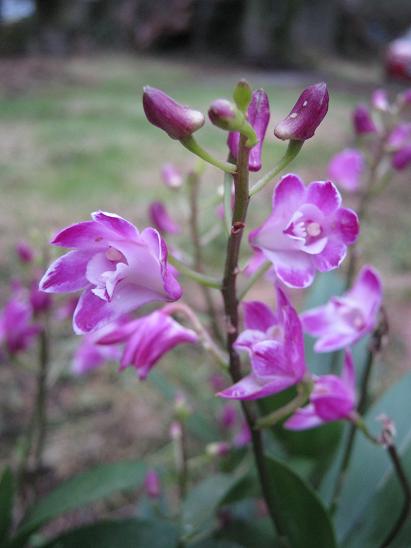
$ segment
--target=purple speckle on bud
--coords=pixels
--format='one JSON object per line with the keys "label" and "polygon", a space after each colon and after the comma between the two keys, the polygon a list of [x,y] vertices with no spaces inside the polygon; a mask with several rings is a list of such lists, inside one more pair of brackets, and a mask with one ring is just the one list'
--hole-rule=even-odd
{"label": "purple speckle on bud", "polygon": [[202,113],[189,107],[176,102],[176,101],[159,89],[148,86],[144,86],[143,106],[145,114],[149,122],[163,130],[172,138],[177,140],[181,140],[190,136],[204,125],[205,119]]}
{"label": "purple speckle on bud", "polygon": [[274,132],[275,136],[282,140],[296,140],[303,141],[312,137],[327,113],[329,102],[329,96],[326,84],[323,82],[307,87],[302,93],[288,116],[276,126]]}
{"label": "purple speckle on bud", "polygon": [[366,105],[358,105],[353,113],[353,124],[356,135],[362,135],[372,133],[376,133],[377,129],[373,121],[370,113]]}

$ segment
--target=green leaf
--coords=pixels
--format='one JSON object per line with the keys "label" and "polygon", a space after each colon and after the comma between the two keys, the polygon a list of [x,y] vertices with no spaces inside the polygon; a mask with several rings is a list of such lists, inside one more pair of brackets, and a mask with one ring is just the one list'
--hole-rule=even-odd
{"label": "green leaf", "polygon": [[[392,467],[391,468],[378,484],[374,495],[364,514],[365,519],[362,519],[354,524],[344,542],[344,546],[348,548],[372,548],[379,546],[393,526],[402,509],[404,498],[402,490],[397,477]],[[405,451],[401,451],[401,462],[409,476],[411,472],[411,441],[409,441]],[[408,542],[400,543],[401,536],[405,536],[405,532],[401,531],[397,538],[389,545],[394,548],[394,545],[401,546],[408,546],[411,536],[408,536]]]}
{"label": "green leaf", "polygon": [[13,503],[14,495],[14,479],[10,468],[8,466],[3,472],[0,481],[0,544],[7,539],[12,522]]}
{"label": "green leaf", "polygon": [[178,536],[176,527],[168,522],[157,520],[124,519],[116,521],[112,520],[103,521],[90,525],[81,527],[70,531],[41,546],[41,548],[135,548],[141,547],[158,548],[176,548],[178,545]]}
{"label": "green leaf", "polygon": [[269,518],[258,518],[260,519],[246,520],[248,521],[236,519],[230,521],[223,527],[221,534],[221,538],[227,539],[227,541],[236,542],[243,548],[276,548],[280,546],[274,537],[273,526]]}
{"label": "green leaf", "polygon": [[138,461],[123,461],[116,463],[101,465],[70,479],[63,483],[48,495],[37,502],[29,511],[22,524],[22,529],[19,534],[23,534],[27,531],[32,531],[62,514],[105,498],[118,491],[134,489],[143,482],[147,466]]}
{"label": "green leaf", "polygon": [[319,497],[290,467],[270,456],[266,456],[266,463],[269,487],[269,492],[276,496],[272,504],[277,509],[279,520],[291,546],[295,548],[317,548],[321,547],[336,548],[336,542],[333,527],[329,516]]}
{"label": "green leaf", "polygon": [[[346,538],[354,524],[359,522],[367,513],[367,506],[375,495],[376,490],[381,481],[391,469],[391,464],[385,450],[370,443],[361,433],[357,433],[351,460],[351,464],[347,474],[335,519],[338,538],[342,539]],[[379,401],[370,408],[366,415],[366,423],[371,430],[378,432],[379,426],[375,420],[382,412],[394,420],[397,430],[396,442],[398,447],[405,449],[405,445],[411,437],[411,425],[408,412],[403,411],[408,408],[411,389],[411,373],[409,373],[387,391]],[[342,454],[342,449],[326,477],[321,488],[324,498],[329,501],[335,485],[336,475],[340,465]]]}
{"label": "green leaf", "polygon": [[203,530],[212,529],[215,524],[215,513],[218,507],[241,480],[243,479],[236,476],[221,474],[216,474],[207,478],[193,488],[188,495],[183,505],[182,512],[183,532],[184,536],[190,537]]}

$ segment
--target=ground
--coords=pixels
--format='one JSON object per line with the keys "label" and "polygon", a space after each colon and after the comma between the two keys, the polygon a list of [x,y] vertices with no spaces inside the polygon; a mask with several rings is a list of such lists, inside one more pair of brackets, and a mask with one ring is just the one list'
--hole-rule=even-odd
{"label": "ground", "polygon": [[[0,292],[3,303],[8,291],[8,281],[15,273],[14,244],[24,238],[42,249],[55,229],[89,217],[89,212],[99,209],[116,212],[131,220],[141,228],[148,223],[146,209],[151,200],[166,196],[158,173],[163,162],[172,161],[187,171],[197,163],[181,146],[146,121],[141,104],[142,85],[148,84],[162,88],[177,99],[205,111],[212,99],[221,96],[229,97],[234,83],[241,76],[247,77],[254,87],[264,86],[270,97],[272,112],[263,165],[268,169],[283,153],[285,145],[273,138],[273,125],[287,114],[304,85],[329,76],[331,102],[329,113],[313,140],[307,142],[293,168],[307,181],[326,178],[326,166],[333,153],[353,142],[350,125],[350,111],[358,101],[368,101],[370,89],[378,82],[378,74],[362,67],[347,71],[349,81],[325,66],[321,74],[274,74],[176,61],[108,55],[96,57],[61,60],[0,61],[6,77],[0,89],[0,164],[3,191],[0,203],[0,274],[2,281]],[[51,422],[45,459],[60,478],[94,463],[128,457],[138,457],[162,446],[169,426],[169,402],[165,406],[157,383],[140,384],[131,371],[119,376],[111,366],[87,378],[75,379],[69,375],[70,359],[76,342],[67,329],[60,337],[59,348],[54,350],[50,408]],[[390,342],[378,371],[380,378],[386,385],[408,367],[410,354],[411,262],[409,199],[409,176],[407,172],[393,178],[390,189],[382,200],[376,200],[364,225],[360,243],[361,260],[374,264],[382,273],[391,328]],[[33,383],[24,366],[2,364],[2,386],[10,387],[1,425],[10,442],[0,447],[0,461],[10,459],[12,447],[27,418]],[[188,392],[210,375],[198,362],[198,356],[190,354],[188,359],[178,353],[160,365],[172,377],[176,370],[193,377],[181,384]],[[217,223],[210,199],[222,182],[219,172],[210,166],[204,174],[202,219],[205,231]],[[225,156],[225,134],[208,124],[199,137],[200,142],[221,158]],[[255,223],[269,212],[270,188],[251,211],[250,224]],[[181,217],[181,199],[172,197],[170,212]],[[221,262],[214,245],[207,262],[217,269]],[[264,294],[272,301],[272,290],[266,282],[253,295]],[[194,300],[200,300],[190,286],[187,293]],[[348,196],[348,201],[354,208],[356,199]],[[365,69],[368,78],[359,80]],[[16,386],[16,374],[23,388]],[[187,234],[179,242],[187,242]]]}

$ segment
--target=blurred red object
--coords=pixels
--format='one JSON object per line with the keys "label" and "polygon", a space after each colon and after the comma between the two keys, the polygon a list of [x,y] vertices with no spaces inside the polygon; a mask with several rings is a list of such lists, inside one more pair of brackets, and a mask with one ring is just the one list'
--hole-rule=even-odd
{"label": "blurred red object", "polygon": [[385,65],[386,72],[389,77],[400,79],[411,80],[411,27],[406,33],[389,44],[386,54]]}

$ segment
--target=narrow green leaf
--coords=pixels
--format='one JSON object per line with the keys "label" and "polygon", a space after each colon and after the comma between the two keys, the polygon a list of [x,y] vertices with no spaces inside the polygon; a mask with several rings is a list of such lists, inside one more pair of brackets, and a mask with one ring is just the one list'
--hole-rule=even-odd
{"label": "narrow green leaf", "polygon": [[12,518],[14,494],[14,479],[10,468],[8,466],[3,472],[0,481],[0,544],[7,539],[12,522]]}
{"label": "narrow green leaf", "polygon": [[101,465],[70,479],[63,483],[48,495],[37,502],[29,511],[23,522],[21,533],[34,530],[64,513],[105,498],[118,491],[134,489],[143,482],[147,466],[138,461],[123,461],[110,464]]}
{"label": "narrow green leaf", "polygon": [[[351,464],[347,474],[335,520],[338,538],[342,539],[346,538],[353,526],[361,520],[368,513],[366,509],[382,480],[391,468],[391,464],[385,450],[372,444],[359,432],[355,442],[351,460]],[[377,433],[379,428],[376,418],[383,413],[387,415],[394,420],[397,430],[396,442],[398,447],[405,449],[407,441],[411,438],[411,425],[408,413],[404,411],[408,407],[411,390],[411,373],[409,373],[387,391],[379,401],[370,408],[366,415],[366,421],[369,428]],[[321,490],[325,500],[330,501],[341,460],[341,450],[324,481]]]}
{"label": "narrow green leaf", "polygon": [[147,520],[125,519],[116,521],[112,520],[103,521],[90,525],[71,530],[43,545],[39,548],[146,548],[176,548],[178,545],[178,533],[176,527],[168,522],[157,520]]}
{"label": "narrow green leaf", "polygon": [[270,456],[266,456],[266,463],[269,479],[270,492],[275,493],[280,522],[290,544],[294,548],[317,548],[321,547],[336,548],[336,542],[333,527],[329,516],[319,497],[296,473],[284,463],[277,460]]}
{"label": "narrow green leaf", "polygon": [[[390,468],[378,484],[374,495],[364,514],[363,518],[356,522],[351,529],[350,534],[345,538],[344,545],[348,548],[372,548],[379,546],[393,526],[402,509],[404,498],[402,490],[397,477],[392,467]],[[411,475],[411,441],[410,439],[405,450],[401,452],[401,461],[407,473]],[[393,540],[392,547],[396,544],[400,546],[399,542],[404,533],[402,530],[396,539]],[[403,548],[409,544],[411,536],[408,536],[408,543],[402,544]]]}
{"label": "narrow green leaf", "polygon": [[182,511],[183,533],[186,537],[191,537],[201,530],[211,529],[214,526],[216,509],[234,488],[242,479],[232,475],[217,474],[207,478],[193,488],[188,495],[184,502]]}

